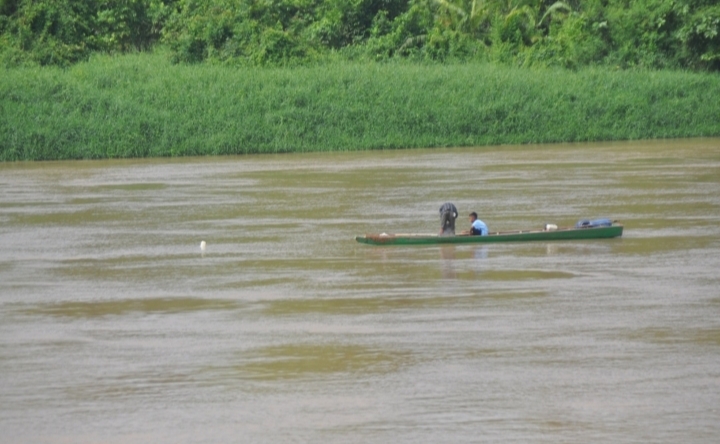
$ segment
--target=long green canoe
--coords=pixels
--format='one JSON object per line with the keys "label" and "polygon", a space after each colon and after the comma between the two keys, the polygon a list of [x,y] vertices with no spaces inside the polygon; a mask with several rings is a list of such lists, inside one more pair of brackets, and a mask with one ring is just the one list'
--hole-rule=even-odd
{"label": "long green canoe", "polygon": [[623,226],[617,223],[611,226],[580,228],[560,228],[552,230],[536,230],[493,232],[486,236],[466,235],[445,236],[429,234],[367,234],[363,236],[356,236],[356,241],[367,244],[378,245],[412,245],[445,244],[483,243],[502,242],[527,241],[573,240],[582,239],[589,239],[612,238],[622,236]]}

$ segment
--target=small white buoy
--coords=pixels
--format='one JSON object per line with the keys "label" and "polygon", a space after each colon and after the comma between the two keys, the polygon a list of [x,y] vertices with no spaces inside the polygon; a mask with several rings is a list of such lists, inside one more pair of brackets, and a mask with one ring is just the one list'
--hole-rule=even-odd
{"label": "small white buoy", "polygon": [[206,247],[206,243],[205,241],[201,241],[200,245],[200,249],[203,251],[205,251]]}

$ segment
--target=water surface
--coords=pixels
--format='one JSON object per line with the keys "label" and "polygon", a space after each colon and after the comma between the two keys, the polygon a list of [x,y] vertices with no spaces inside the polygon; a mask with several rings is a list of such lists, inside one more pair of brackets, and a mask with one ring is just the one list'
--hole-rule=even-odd
{"label": "water surface", "polygon": [[[687,140],[241,157],[0,164],[0,441],[11,443],[93,443],[342,442],[365,443],[468,442],[717,442],[720,420],[720,139]],[[569,226],[581,218],[610,217],[626,225],[621,239],[452,246],[376,247],[355,243],[354,235],[372,232],[437,232],[439,206],[453,201],[462,214],[457,226],[466,229],[468,212],[476,210],[492,230],[540,228],[546,223]]]}

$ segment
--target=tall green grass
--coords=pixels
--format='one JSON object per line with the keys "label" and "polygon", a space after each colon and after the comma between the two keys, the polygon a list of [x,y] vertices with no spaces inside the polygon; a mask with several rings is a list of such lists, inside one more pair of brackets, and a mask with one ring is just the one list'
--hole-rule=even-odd
{"label": "tall green grass", "polygon": [[138,54],[119,57],[99,57],[65,70],[57,68],[10,69],[0,72],[0,160],[80,159],[407,148],[708,136],[720,136],[720,79],[719,75],[676,72],[619,72],[597,69],[578,70],[524,70],[480,64],[439,65],[334,63],[326,66],[291,68],[233,68],[210,65],[170,65],[162,55]]}

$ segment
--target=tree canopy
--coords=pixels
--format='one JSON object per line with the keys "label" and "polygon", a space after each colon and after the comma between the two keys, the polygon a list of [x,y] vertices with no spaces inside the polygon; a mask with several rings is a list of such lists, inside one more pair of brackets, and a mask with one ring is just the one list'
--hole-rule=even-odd
{"label": "tree canopy", "polygon": [[251,66],[304,64],[336,56],[352,59],[387,60],[397,58],[429,61],[484,60],[523,66],[560,66],[570,68],[591,65],[603,65],[621,68],[678,69],[720,71],[720,4],[715,0],[310,0],[68,0],[0,0],[0,64],[7,66],[30,64],[65,66],[86,59],[93,53],[120,53],[151,50],[159,45],[168,48],[174,61],[180,63],[204,62]]}

